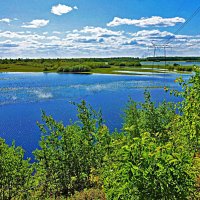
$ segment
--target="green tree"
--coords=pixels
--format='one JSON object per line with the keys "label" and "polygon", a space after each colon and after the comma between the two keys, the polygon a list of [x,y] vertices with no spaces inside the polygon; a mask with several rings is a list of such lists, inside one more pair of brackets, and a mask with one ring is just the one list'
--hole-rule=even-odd
{"label": "green tree", "polygon": [[0,139],[0,199],[5,200],[10,200],[14,198],[19,199],[27,199],[29,198],[32,174],[33,172],[32,168],[29,162],[29,159],[27,160],[24,159],[24,150],[20,147],[15,147],[15,146],[14,142],[10,148],[5,142],[3,139]]}
{"label": "green tree", "polygon": [[172,121],[175,117],[176,113],[176,105],[173,103],[169,102],[165,102],[165,101],[161,103],[156,107],[154,103],[151,101],[151,97],[149,92],[145,91],[144,95],[145,101],[144,103],[140,103],[134,102],[131,98],[129,101],[125,110],[123,129],[126,132],[130,133],[135,137],[140,135],[140,133],[148,132],[150,133],[152,137],[160,137],[160,139],[166,139],[167,134],[165,134],[166,132],[170,130]]}
{"label": "green tree", "polygon": [[80,121],[76,123],[66,126],[64,126],[62,122],[57,122],[50,116],[46,116],[43,112],[43,118],[44,124],[39,124],[42,134],[40,144],[41,149],[34,152],[35,157],[38,162],[36,169],[37,169],[36,177],[38,177],[39,183],[43,183],[40,189],[43,196],[48,196],[51,194],[55,194],[55,196],[65,195],[68,196],[73,195],[76,191],[80,191],[86,188],[90,188],[95,186],[91,179],[92,171],[97,170],[101,164],[101,160],[103,160],[104,152],[102,147],[107,141],[106,137],[109,137],[109,133],[107,129],[103,124],[103,122],[100,116],[90,108],[86,106],[84,100],[78,107],[79,114],[78,115]]}
{"label": "green tree", "polygon": [[128,108],[125,112],[126,114],[124,127],[121,136],[112,141],[112,152],[104,158],[104,169],[102,174],[104,183],[104,188],[108,199],[120,200],[124,199],[128,200],[135,199],[186,199],[190,198],[197,199],[199,194],[195,194],[196,189],[195,186],[199,172],[200,161],[199,156],[199,118],[200,114],[199,109],[200,101],[199,97],[200,75],[198,70],[186,85],[180,78],[180,84],[183,85],[184,92],[175,92],[176,95],[181,95],[184,99],[179,108],[182,115],[176,114],[174,107],[165,103],[157,107],[151,102],[148,92],[145,95],[145,102],[138,107],[135,102],[130,102]]}

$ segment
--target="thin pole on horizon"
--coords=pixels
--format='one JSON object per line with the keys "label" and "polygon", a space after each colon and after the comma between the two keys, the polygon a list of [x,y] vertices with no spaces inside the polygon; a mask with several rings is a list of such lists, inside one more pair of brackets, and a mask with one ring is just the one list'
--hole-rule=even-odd
{"label": "thin pole on horizon", "polygon": [[164,52],[165,64],[165,70],[166,68],[166,46],[162,47],[164,48]]}

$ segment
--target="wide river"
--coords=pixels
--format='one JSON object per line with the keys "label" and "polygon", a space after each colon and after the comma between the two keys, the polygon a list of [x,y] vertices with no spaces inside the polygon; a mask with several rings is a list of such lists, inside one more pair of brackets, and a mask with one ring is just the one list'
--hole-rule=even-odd
{"label": "wide river", "polygon": [[[4,138],[8,144],[12,144],[12,140],[16,140],[16,145],[22,146],[26,151],[26,156],[32,157],[31,152],[38,147],[38,143],[40,136],[40,132],[36,124],[37,121],[41,121],[41,110],[44,110],[48,115],[52,115],[57,120],[62,120],[64,124],[68,124],[70,119],[76,120],[76,107],[68,102],[72,101],[77,103],[84,99],[96,110],[101,109],[107,126],[113,131],[116,127],[119,131],[123,122],[122,118],[123,110],[130,96],[136,101],[144,101],[143,94],[146,87],[151,92],[152,98],[157,103],[162,101],[165,99],[168,101],[180,101],[175,97],[164,91],[165,86],[175,89],[181,89],[174,81],[180,74],[161,73],[159,74],[151,73],[131,75],[91,75],[69,74],[45,73],[0,73],[0,137]],[[188,79],[190,75],[182,75],[184,79]]]}

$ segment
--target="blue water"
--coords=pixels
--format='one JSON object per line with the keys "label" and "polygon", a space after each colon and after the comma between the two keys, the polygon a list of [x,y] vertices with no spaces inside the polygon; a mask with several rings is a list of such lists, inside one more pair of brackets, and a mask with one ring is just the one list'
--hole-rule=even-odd
{"label": "blue water", "polygon": [[[68,124],[70,119],[76,120],[76,107],[69,103],[69,101],[77,102],[77,103],[84,99],[97,110],[101,108],[107,126],[112,130],[122,128],[122,118],[123,110],[130,96],[136,101],[143,101],[143,94],[146,86],[152,95],[152,99],[157,102],[161,102],[165,99],[168,101],[177,101],[181,100],[167,94],[163,88],[166,86],[175,89],[180,89],[174,81],[180,74],[152,74],[128,76],[124,75],[89,75],[46,73],[0,73],[0,137],[4,138],[8,144],[11,144],[14,139],[16,144],[22,146],[26,151],[25,156],[32,157],[31,152],[38,147],[38,142],[40,137],[40,133],[36,123],[37,121],[41,121],[41,110],[45,110],[48,115],[52,115],[57,120],[62,121],[66,124]],[[188,79],[190,75],[182,75],[184,79]]]}

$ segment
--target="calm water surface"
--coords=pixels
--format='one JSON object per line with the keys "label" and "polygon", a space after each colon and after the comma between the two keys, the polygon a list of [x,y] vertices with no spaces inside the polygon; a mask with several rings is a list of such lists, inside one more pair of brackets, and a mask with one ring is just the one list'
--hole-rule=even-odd
{"label": "calm water surface", "polygon": [[[168,101],[177,101],[181,100],[167,94],[163,88],[166,86],[175,89],[180,89],[174,81],[180,74],[159,74],[151,73],[147,74],[130,76],[122,75],[89,75],[46,73],[0,73],[0,137],[6,139],[7,143],[11,144],[12,140],[16,140],[16,145],[22,146],[26,151],[26,156],[32,157],[31,152],[38,147],[38,142],[40,137],[40,133],[38,128],[36,122],[41,120],[41,110],[45,110],[48,115],[52,115],[57,120],[62,120],[64,124],[68,124],[70,119],[76,120],[76,107],[70,104],[70,100],[77,103],[84,99],[96,109],[102,109],[103,115],[107,125],[111,130],[120,129],[122,125],[122,120],[121,116],[129,97],[131,97],[136,101],[143,101],[143,94],[146,87],[152,93],[152,99],[157,102],[161,102],[165,99]],[[190,75],[182,75],[184,79],[188,79]]]}

